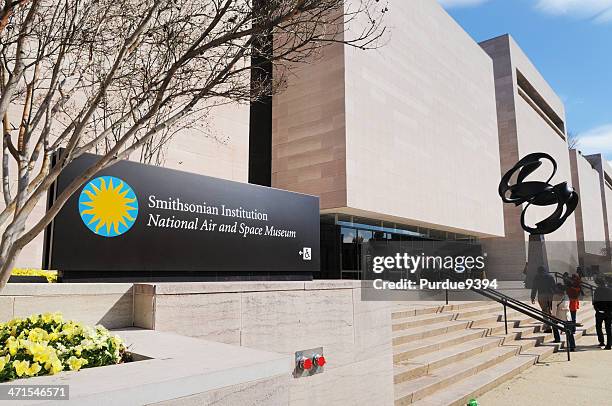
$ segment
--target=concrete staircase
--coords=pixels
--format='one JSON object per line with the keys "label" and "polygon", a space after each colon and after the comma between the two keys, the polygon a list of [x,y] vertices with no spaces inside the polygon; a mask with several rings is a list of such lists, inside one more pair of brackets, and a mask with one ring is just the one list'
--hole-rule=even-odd
{"label": "concrete staircase", "polygon": [[[493,388],[564,347],[565,336],[561,335],[562,343],[552,343],[552,333],[544,333],[541,323],[518,312],[508,309],[508,334],[506,334],[503,319],[503,306],[497,302],[483,301],[418,308],[400,308],[392,314],[393,322],[392,326],[395,396],[395,406],[412,404],[422,406],[465,405],[469,400]],[[584,324],[576,333],[577,343],[587,329],[592,329],[594,325],[594,312],[591,305],[582,303],[582,307],[578,314],[578,322]]]}

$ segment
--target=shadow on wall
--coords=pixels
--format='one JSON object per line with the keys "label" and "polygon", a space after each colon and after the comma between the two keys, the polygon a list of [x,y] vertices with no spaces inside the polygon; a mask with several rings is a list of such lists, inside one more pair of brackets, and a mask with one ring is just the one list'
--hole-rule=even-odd
{"label": "shadow on wall", "polygon": [[91,325],[99,324],[110,329],[133,327],[133,296],[131,287],[126,290],[115,289],[110,292],[104,292],[104,288],[95,287],[96,291],[90,287],[54,286],[46,292],[41,292],[51,286],[44,284],[39,284],[42,288],[34,288],[28,284],[11,285],[0,297],[0,305],[4,307],[4,302],[13,303],[12,309],[7,312],[0,311],[0,315],[8,319],[16,317],[27,317],[33,314],[39,314],[47,312],[61,312],[66,320],[73,320]]}
{"label": "shadow on wall", "polygon": [[118,298],[96,324],[99,324],[109,329],[113,329],[129,327],[133,327],[133,295],[131,289],[130,292],[122,295]]}

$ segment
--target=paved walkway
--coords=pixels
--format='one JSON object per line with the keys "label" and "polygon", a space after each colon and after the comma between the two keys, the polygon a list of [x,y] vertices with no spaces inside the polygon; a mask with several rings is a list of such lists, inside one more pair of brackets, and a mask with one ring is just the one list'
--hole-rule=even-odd
{"label": "paved walkway", "polygon": [[532,367],[523,373],[508,381],[477,399],[480,406],[554,405],[558,406],[597,405],[612,405],[612,351],[605,351],[596,346],[598,342],[596,336],[590,335],[585,337],[578,342],[577,351],[572,354],[572,360],[568,363],[565,352],[554,354],[543,362]]}

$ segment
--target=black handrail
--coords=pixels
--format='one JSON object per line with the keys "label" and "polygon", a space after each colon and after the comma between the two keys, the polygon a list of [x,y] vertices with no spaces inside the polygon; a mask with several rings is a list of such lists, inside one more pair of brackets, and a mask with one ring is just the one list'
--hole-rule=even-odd
{"label": "black handrail", "polygon": [[[568,361],[570,361],[570,335],[574,335],[575,322],[562,320],[556,317],[543,312],[543,311],[493,289],[487,288],[482,290],[471,286],[470,290],[497,302],[504,306],[504,318],[506,335],[508,334],[507,307],[526,315],[543,323],[554,329],[560,330],[564,332],[566,337],[566,348]],[[448,279],[452,279],[459,282],[463,280],[456,277],[456,274],[450,273]],[[448,289],[446,294],[448,299]]]}
{"label": "black handrail", "polygon": [[[593,293],[596,288],[597,287],[593,285],[583,281],[582,282],[582,278],[580,281],[580,287],[583,288],[589,289],[591,293],[591,296],[593,296]],[[568,279],[565,275],[558,272],[552,272],[550,273],[554,275],[555,279],[556,283],[560,277],[565,283],[566,278],[567,279]],[[573,281],[574,280],[570,277],[569,279]]]}

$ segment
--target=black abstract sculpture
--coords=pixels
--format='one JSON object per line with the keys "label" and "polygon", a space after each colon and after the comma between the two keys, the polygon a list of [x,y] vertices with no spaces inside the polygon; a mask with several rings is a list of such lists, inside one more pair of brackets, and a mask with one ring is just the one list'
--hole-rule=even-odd
{"label": "black abstract sculpture", "polygon": [[[516,205],[527,203],[521,215],[521,225],[523,229],[532,235],[542,235],[551,233],[559,229],[576,208],[579,200],[578,194],[565,181],[554,186],[549,183],[557,171],[557,163],[551,156],[545,153],[532,153],[524,157],[502,177],[498,190],[500,196],[505,203],[512,203]],[[549,206],[557,204],[555,211],[546,218],[536,223],[534,228],[525,224],[525,214],[531,205],[540,206]],[[528,176],[541,167],[543,159],[551,162],[553,167],[552,172],[546,181],[524,181]],[[509,184],[513,175],[518,171],[516,182],[513,186]]]}

